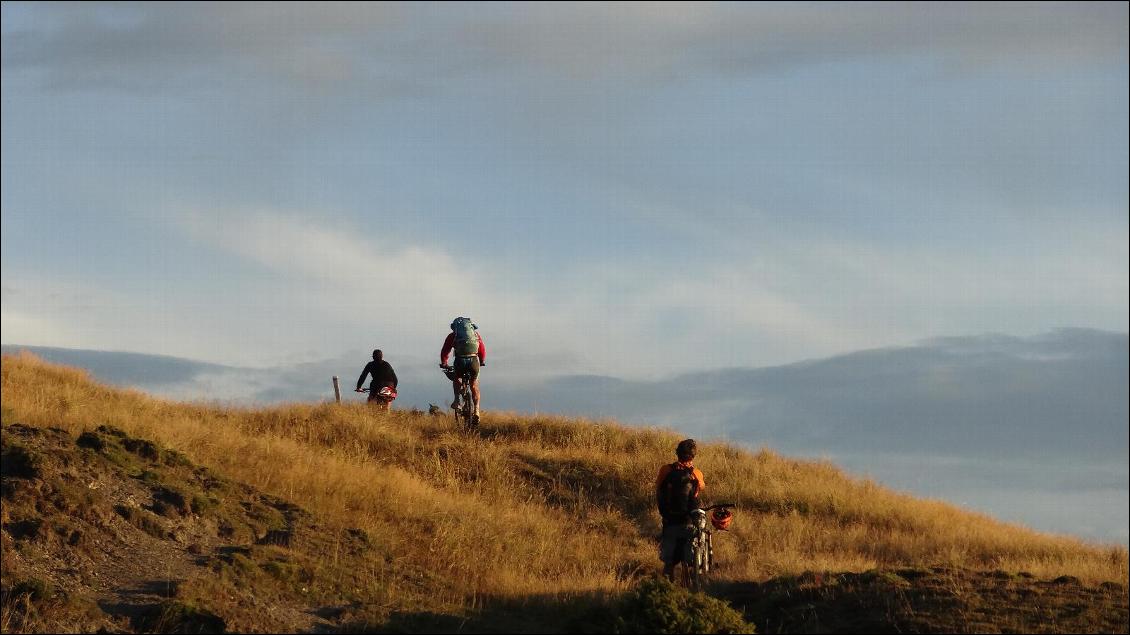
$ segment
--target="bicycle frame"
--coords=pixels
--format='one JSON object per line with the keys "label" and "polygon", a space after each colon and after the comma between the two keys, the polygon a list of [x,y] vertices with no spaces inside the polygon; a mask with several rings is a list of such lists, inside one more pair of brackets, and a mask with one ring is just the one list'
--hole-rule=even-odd
{"label": "bicycle frame", "polygon": [[712,532],[707,512],[721,508],[735,507],[729,503],[722,503],[699,509],[695,509],[690,512],[691,516],[692,535],[686,542],[683,563],[684,586],[696,591],[700,591],[714,567],[712,540]]}
{"label": "bicycle frame", "polygon": [[[469,429],[477,427],[478,423],[478,417],[475,413],[475,408],[471,384],[472,380],[468,372],[464,371],[458,374],[457,377],[461,384],[460,397],[460,406],[455,412],[455,418],[457,423],[462,423],[463,426]],[[445,368],[445,375],[448,370]]]}
{"label": "bicycle frame", "polygon": [[685,574],[690,577],[688,587],[696,591],[700,590],[713,566],[713,560],[711,536],[706,511],[699,509],[691,511],[691,525],[693,529],[693,533],[686,543],[684,558]]}

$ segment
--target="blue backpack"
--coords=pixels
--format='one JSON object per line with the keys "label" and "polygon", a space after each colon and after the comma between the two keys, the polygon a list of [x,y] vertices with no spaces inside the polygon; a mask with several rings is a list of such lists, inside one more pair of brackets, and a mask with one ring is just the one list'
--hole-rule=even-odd
{"label": "blue backpack", "polygon": [[451,324],[451,328],[455,335],[454,342],[454,349],[455,355],[462,357],[468,357],[478,355],[479,339],[476,332],[478,327],[468,318],[464,317],[458,317]]}

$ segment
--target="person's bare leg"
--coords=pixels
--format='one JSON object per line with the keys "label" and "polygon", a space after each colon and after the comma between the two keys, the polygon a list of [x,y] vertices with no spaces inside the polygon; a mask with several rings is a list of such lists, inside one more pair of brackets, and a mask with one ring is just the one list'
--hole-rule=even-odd
{"label": "person's bare leg", "polygon": [[477,377],[472,382],[471,386],[476,415],[480,414],[479,413],[480,395],[479,382]]}
{"label": "person's bare leg", "polygon": [[454,400],[451,406],[453,409],[457,407],[460,397],[462,386],[461,380],[457,378],[452,381],[454,397]]}

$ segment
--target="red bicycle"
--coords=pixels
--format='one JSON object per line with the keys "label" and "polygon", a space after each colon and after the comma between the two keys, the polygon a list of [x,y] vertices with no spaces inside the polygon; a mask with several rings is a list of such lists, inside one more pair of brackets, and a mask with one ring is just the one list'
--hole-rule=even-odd
{"label": "red bicycle", "polygon": [[[393,400],[397,397],[397,393],[395,389],[389,386],[385,386],[375,393],[371,393],[368,398],[369,403],[384,411],[388,411]],[[366,393],[370,392],[368,388],[358,388],[354,392]]]}

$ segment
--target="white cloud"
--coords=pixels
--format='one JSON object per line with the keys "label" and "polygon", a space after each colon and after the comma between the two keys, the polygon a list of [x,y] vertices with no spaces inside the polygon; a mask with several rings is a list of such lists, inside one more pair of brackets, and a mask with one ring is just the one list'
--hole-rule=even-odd
{"label": "white cloud", "polygon": [[732,348],[756,343],[759,361],[785,362],[802,355],[848,350],[869,342],[741,272],[687,270],[667,277],[636,266],[574,265],[532,276],[512,275],[505,263],[464,261],[434,246],[415,245],[394,234],[328,223],[329,214],[259,209],[183,213],[179,225],[191,236],[285,276],[291,309],[316,315],[310,327],[344,329],[356,338],[366,331],[398,340],[407,350],[437,352],[449,318],[468,314],[481,323],[489,346],[519,357],[541,355],[543,363],[522,363],[524,373],[589,372],[655,377],[686,369],[746,363],[744,354],[734,354]]}
{"label": "white cloud", "polygon": [[22,312],[12,311],[5,308],[0,311],[0,343],[7,344],[42,345],[60,345],[65,346],[74,339],[66,330],[64,326],[56,323],[46,316],[38,316]]}
{"label": "white cloud", "polygon": [[[734,323],[764,330],[769,341],[798,336],[789,347],[797,354],[825,355],[860,348],[910,342],[928,336],[1003,330],[1016,334],[1031,334],[1070,325],[1113,330],[1125,328],[1130,312],[1130,251],[1125,218],[1111,222],[1106,210],[1025,210],[1029,215],[1018,219],[1009,211],[955,214],[945,219],[925,218],[918,227],[906,221],[902,236],[891,237],[867,230],[844,236],[840,225],[790,217],[788,212],[702,199],[693,209],[623,190],[612,204],[673,235],[684,236],[687,244],[709,246],[695,266],[698,289],[692,294],[674,284],[657,291],[657,299],[666,295],[696,296],[709,311],[723,306],[734,315]],[[858,223],[866,230],[877,221],[863,216]],[[922,212],[906,211],[908,221]]]}
{"label": "white cloud", "polygon": [[97,349],[115,351],[132,351],[189,356],[195,351],[192,347],[179,345],[192,338],[190,329],[173,328],[179,337],[168,337],[170,315],[158,306],[158,302],[130,296],[107,288],[99,288],[88,281],[57,276],[26,275],[4,271],[4,286],[12,291],[5,294],[3,314],[3,343]]}
{"label": "white cloud", "polygon": [[128,280],[95,285],[78,278],[15,275],[5,270],[4,342],[158,353],[242,366],[324,359],[379,346],[396,355],[421,360],[435,358],[451,317],[468,314],[479,322],[497,363],[494,372],[530,377],[572,372],[652,379],[694,369],[773,364],[967,331],[976,314],[988,313],[978,331],[1036,332],[1067,324],[1117,329],[1119,325],[1087,322],[1086,315],[1126,315],[1126,267],[1110,268],[1111,258],[1126,252],[1126,241],[1078,229],[1074,249],[1047,253],[1041,265],[1006,253],[909,249],[807,239],[802,243],[780,239],[765,227],[753,228],[761,240],[744,260],[727,251],[748,239],[737,233],[722,241],[703,239],[726,254],[722,259],[680,263],[657,272],[640,261],[569,263],[554,271],[525,271],[508,261],[476,256],[470,260],[373,225],[354,225],[329,212],[188,206],[160,215],[198,243],[199,259],[226,252],[244,261],[201,288],[154,278],[143,289],[127,289]]}
{"label": "white cloud", "polygon": [[471,274],[459,268],[447,254],[420,246],[400,244],[398,237],[378,226],[350,227],[346,230],[329,228],[332,217],[320,214],[282,213],[259,209],[249,211],[231,210],[215,213],[189,212],[178,217],[189,234],[260,264],[362,296],[375,293],[413,303],[436,305],[455,302],[466,293],[465,278]]}

